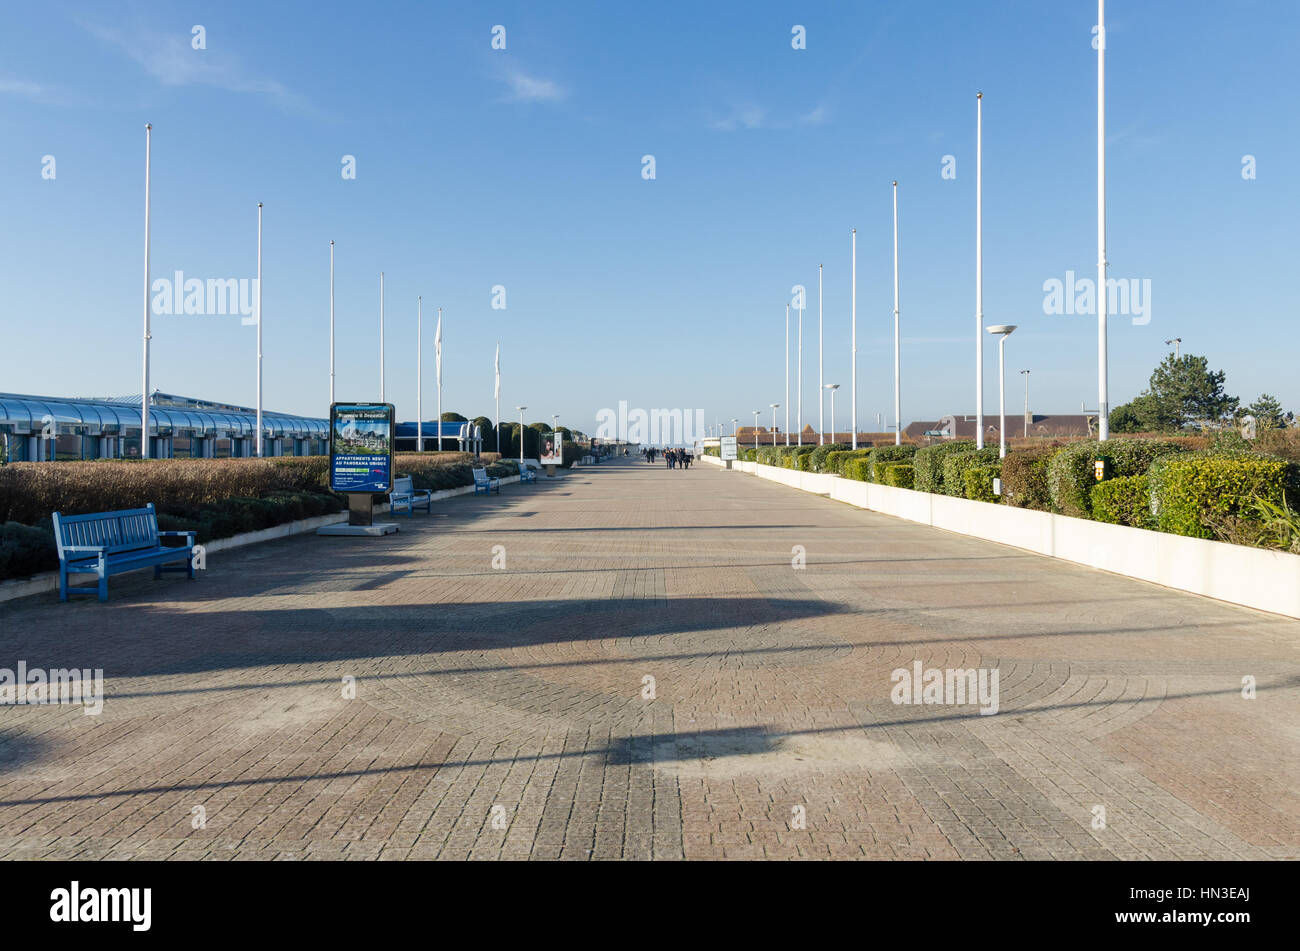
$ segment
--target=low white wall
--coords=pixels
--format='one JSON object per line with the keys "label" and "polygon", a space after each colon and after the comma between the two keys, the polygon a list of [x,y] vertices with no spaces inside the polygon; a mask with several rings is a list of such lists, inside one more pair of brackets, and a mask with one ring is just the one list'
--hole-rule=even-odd
{"label": "low white wall", "polygon": [[753,463],[736,463],[739,469],[770,481],[824,495],[847,504],[956,533],[979,538],[1197,594],[1300,619],[1300,556],[1106,523],[845,479],[831,475],[804,473]]}

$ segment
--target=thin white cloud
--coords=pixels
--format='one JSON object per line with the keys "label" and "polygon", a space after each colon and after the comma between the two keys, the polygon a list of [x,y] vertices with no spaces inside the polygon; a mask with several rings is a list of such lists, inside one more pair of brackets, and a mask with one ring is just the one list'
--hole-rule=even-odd
{"label": "thin white cloud", "polygon": [[0,93],[17,96],[35,101],[41,101],[48,92],[47,87],[37,83],[22,80],[0,79]]}
{"label": "thin white cloud", "polygon": [[829,117],[830,111],[829,107],[824,104],[820,104],[813,109],[800,117],[799,122],[805,125],[820,125],[827,121]]}
{"label": "thin white cloud", "polygon": [[318,112],[307,99],[275,80],[260,78],[248,72],[237,55],[212,49],[196,50],[191,47],[189,34],[163,33],[155,31],[134,29],[128,32],[88,22],[79,22],[81,27],[102,41],[124,53],[164,86],[206,85],[234,92],[261,96],[285,111],[304,113]]}
{"label": "thin white cloud", "polygon": [[829,118],[830,110],[826,105],[819,105],[808,112],[798,115],[794,120],[783,118],[772,118],[763,107],[752,103],[734,107],[731,111],[721,118],[711,119],[709,123],[715,129],[728,132],[740,130],[789,130],[801,125],[821,125]]}
{"label": "thin white cloud", "polygon": [[530,76],[518,70],[510,70],[502,77],[510,88],[509,102],[557,102],[567,97],[567,90],[552,80]]}

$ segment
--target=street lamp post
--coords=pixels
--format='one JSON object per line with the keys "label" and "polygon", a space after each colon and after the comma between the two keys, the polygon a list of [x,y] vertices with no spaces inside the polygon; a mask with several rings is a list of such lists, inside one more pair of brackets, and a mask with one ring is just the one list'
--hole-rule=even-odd
{"label": "street lamp post", "polygon": [[901,356],[900,339],[898,259],[898,232],[897,193],[898,183],[895,179],[893,183],[893,222],[894,286],[894,403],[896,430],[895,444],[901,444],[901,407],[900,360]]}
{"label": "street lamp post", "polygon": [[752,412],[755,418],[754,429],[754,447],[756,451],[758,448],[758,421],[761,410],[754,410]]}
{"label": "street lamp post", "polygon": [[733,424],[733,436],[734,438],[737,434],[738,418],[732,418],[731,421]]}
{"label": "street lamp post", "polygon": [[1181,337],[1177,337],[1165,340],[1166,346],[1171,344],[1175,346],[1175,358],[1177,362],[1180,358],[1180,353]]}
{"label": "street lamp post", "polygon": [[[776,410],[782,405],[779,403],[770,404],[773,411],[773,424],[772,428],[773,434],[773,446],[776,446],[775,432],[776,434]],[[787,433],[787,445],[788,443],[788,431]]]}
{"label": "street lamp post", "polygon": [[520,414],[520,467],[522,471],[524,464],[524,418],[523,413],[527,408],[526,404],[516,407]]}
{"label": "street lamp post", "polygon": [[987,328],[989,333],[999,337],[999,394],[1000,416],[999,443],[999,458],[1004,458],[1006,454],[1005,413],[1005,373],[1004,369],[1005,357],[1005,343],[1008,336],[1016,329],[1016,325],[994,325]]}
{"label": "street lamp post", "polygon": [[1027,368],[1020,371],[1024,379],[1025,402],[1024,411],[1024,435],[1027,439],[1028,434],[1029,414],[1029,404],[1028,400],[1029,386],[1029,375],[1031,371]]}
{"label": "street lamp post", "polygon": [[830,390],[830,396],[831,412],[830,416],[831,428],[831,443],[835,442],[834,438],[836,434],[835,421],[835,411],[834,407],[835,391],[839,388],[839,384],[825,384],[824,389]]}
{"label": "street lamp post", "polygon": [[[789,407],[788,409],[790,388],[789,373],[789,304],[787,303],[786,308],[785,331],[785,388],[786,412],[786,444],[789,445]],[[775,415],[774,413],[773,428],[775,431]],[[773,404],[774,408],[780,404]]]}

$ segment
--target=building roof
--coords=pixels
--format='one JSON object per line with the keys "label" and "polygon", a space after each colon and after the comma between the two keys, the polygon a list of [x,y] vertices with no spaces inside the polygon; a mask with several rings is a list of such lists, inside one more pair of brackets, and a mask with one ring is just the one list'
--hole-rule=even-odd
{"label": "building roof", "polygon": [[[113,398],[62,398],[0,393],[0,426],[12,427],[16,433],[39,433],[47,426],[84,428],[88,434],[140,435],[140,396]],[[155,393],[150,406],[150,435],[256,437],[256,410]],[[328,438],[328,420],[264,411],[262,415],[264,434],[269,437]],[[219,406],[223,409],[197,408]],[[160,398],[166,402],[155,403]]]}
{"label": "building roof", "polygon": [[[1052,437],[1087,437],[1094,433],[1096,414],[1060,414],[1044,415],[1032,414],[1027,431],[1029,436]],[[946,429],[950,419],[952,423],[951,438],[970,439],[976,437],[976,420],[974,415],[945,417],[939,420],[915,421],[903,430],[909,439],[919,440],[925,438],[927,433],[937,433]],[[1025,418],[1023,413],[1007,413],[1007,435],[1011,437],[1022,436],[1025,431]],[[985,436],[999,434],[999,416],[995,413],[984,415]]]}

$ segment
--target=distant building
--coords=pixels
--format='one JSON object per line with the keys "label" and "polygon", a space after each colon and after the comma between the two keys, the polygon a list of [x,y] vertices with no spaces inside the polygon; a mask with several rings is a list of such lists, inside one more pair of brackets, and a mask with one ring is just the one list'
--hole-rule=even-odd
{"label": "distant building", "polygon": [[[1087,438],[1096,436],[1097,416],[1093,414],[1026,415],[1019,413],[1007,415],[1007,438],[1012,439],[1026,436],[1054,438]],[[904,438],[916,442],[924,442],[936,439],[974,439],[976,435],[976,417],[972,415],[942,417],[938,420],[916,421],[904,428]],[[984,416],[985,442],[998,440],[1000,417],[996,413]]]}
{"label": "distant building", "polygon": [[[110,458],[141,458],[141,415],[139,395],[116,398],[61,398],[0,393],[0,441],[8,445],[8,461],[32,461]],[[214,458],[254,456],[256,452],[256,411],[249,408],[156,392],[150,400],[149,449],[150,458]],[[328,420],[264,411],[262,415],[264,456],[323,455],[328,447]]]}

